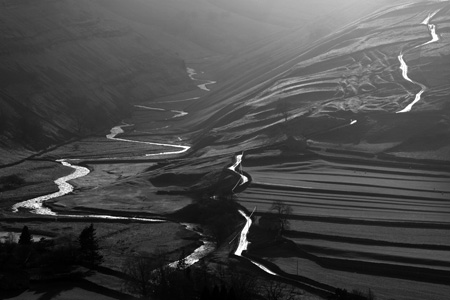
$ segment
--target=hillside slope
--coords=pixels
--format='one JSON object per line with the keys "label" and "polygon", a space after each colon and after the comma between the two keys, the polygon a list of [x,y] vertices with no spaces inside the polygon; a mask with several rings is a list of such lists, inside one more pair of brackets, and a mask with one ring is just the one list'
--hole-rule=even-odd
{"label": "hillside slope", "polygon": [[[151,97],[183,90],[193,87],[185,72],[185,66],[183,60],[147,38],[138,29],[110,15],[93,1],[41,1],[37,2],[23,1],[5,1],[0,12],[1,25],[0,60],[0,132],[0,147],[16,154],[24,147],[32,150],[42,148],[52,143],[77,134],[93,131],[119,121],[130,102],[144,100]],[[2,155],[2,161],[7,160],[8,156]]]}
{"label": "hillside slope", "polygon": [[[379,11],[328,36],[289,62],[290,68],[286,72],[280,67],[278,73],[261,84],[249,88],[236,95],[229,94],[226,100],[220,102],[220,97],[209,99],[210,106],[202,110],[203,105],[199,102],[192,107],[200,112],[191,116],[192,125],[198,124],[198,120],[203,118],[202,126],[207,126],[206,140],[215,142],[201,152],[206,153],[211,149],[256,148],[284,140],[290,135],[298,139],[308,139],[308,144],[323,147],[373,152],[394,152],[398,155],[421,158],[446,159],[450,158],[450,112],[448,103],[449,89],[449,41],[450,21],[448,14],[450,8],[447,2],[425,2],[416,4],[400,5]],[[425,89],[421,94],[421,100],[414,104],[410,112],[401,111],[412,103],[423,85]],[[403,75],[400,58],[402,53],[408,69],[407,74],[413,81],[407,80]],[[430,26],[434,26],[439,40],[434,41]],[[429,25],[423,22],[429,18]],[[199,143],[206,144],[201,138]]]}
{"label": "hillside slope", "polygon": [[279,31],[281,27],[256,21],[225,10],[201,0],[189,4],[176,1],[106,1],[102,0],[88,1],[23,1],[3,1],[0,13],[0,131],[0,165],[29,155],[40,149],[75,136],[89,134],[98,130],[108,128],[126,116],[130,103],[146,101],[163,95],[174,94],[195,88],[186,71],[186,60],[233,53],[265,35]]}

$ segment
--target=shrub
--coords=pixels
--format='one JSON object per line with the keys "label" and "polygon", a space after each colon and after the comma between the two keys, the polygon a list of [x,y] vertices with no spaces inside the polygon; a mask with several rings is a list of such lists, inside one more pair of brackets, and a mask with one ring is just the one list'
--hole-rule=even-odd
{"label": "shrub", "polygon": [[15,189],[25,184],[25,180],[21,177],[18,175],[15,174],[11,175],[0,177],[0,191],[3,191]]}

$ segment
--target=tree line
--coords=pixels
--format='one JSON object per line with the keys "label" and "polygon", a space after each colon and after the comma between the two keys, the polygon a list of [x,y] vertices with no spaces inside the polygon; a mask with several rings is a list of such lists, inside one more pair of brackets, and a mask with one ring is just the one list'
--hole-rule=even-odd
{"label": "tree line", "polygon": [[100,249],[93,224],[83,229],[76,240],[68,236],[66,236],[56,239],[42,239],[36,242],[33,239],[28,226],[24,226],[17,242],[12,233],[4,242],[0,243],[0,264],[2,268],[0,271],[0,289],[6,290],[29,287],[30,278],[46,280],[50,278],[83,276],[82,272],[74,272],[77,266],[83,266],[91,269],[101,264],[103,258],[99,251]]}

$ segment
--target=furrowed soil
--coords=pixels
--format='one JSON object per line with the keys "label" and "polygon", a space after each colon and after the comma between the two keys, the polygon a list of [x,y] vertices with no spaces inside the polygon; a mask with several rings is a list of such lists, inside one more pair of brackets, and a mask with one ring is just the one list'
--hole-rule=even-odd
{"label": "furrowed soil", "polygon": [[446,299],[449,292],[450,260],[450,170],[444,168],[418,167],[411,164],[390,166],[374,159],[365,162],[324,158],[299,158],[256,165],[250,160],[244,168],[253,176],[253,181],[247,190],[239,195],[239,202],[249,209],[258,208],[257,215],[265,216],[274,200],[280,200],[292,207],[293,211],[288,217],[290,229],[284,232],[283,237],[289,240],[290,247],[280,248],[255,246],[250,252],[269,260],[286,273],[305,277],[334,287],[366,291],[370,288],[379,299]]}

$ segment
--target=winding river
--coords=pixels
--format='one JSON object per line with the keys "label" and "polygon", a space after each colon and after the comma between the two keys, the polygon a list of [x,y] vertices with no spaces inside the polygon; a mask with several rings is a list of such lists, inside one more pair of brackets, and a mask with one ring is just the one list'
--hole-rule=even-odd
{"label": "winding river", "polygon": [[[237,256],[244,258],[248,260],[255,265],[265,272],[269,274],[279,276],[279,275],[273,272],[267,268],[263,265],[252,260],[246,257],[242,256],[243,251],[247,251],[249,243],[247,239],[247,236],[252,223],[251,217],[257,208],[255,207],[250,215],[251,216],[247,216],[244,211],[238,210],[239,213],[246,219],[246,223],[243,228],[240,234],[240,239],[239,237],[238,245],[234,253]],[[243,153],[235,156],[235,163],[231,166],[228,169],[240,176],[240,178],[235,186],[232,191],[237,187],[246,183],[249,181],[248,177],[242,174],[242,170],[241,166],[243,155]],[[240,169],[240,172],[237,172],[236,169],[239,165]]]}
{"label": "winding river", "polygon": [[190,149],[190,146],[186,146],[174,144],[159,143],[153,142],[140,141],[120,138],[115,137],[118,135],[124,133],[124,130],[121,128],[133,126],[135,125],[131,124],[126,124],[125,122],[125,124],[113,127],[110,132],[106,137],[109,139],[118,141],[134,143],[144,144],[148,145],[159,146],[179,148],[181,150],[175,151],[169,151],[157,153],[149,154],[144,155],[148,157],[151,156],[156,156],[171,155],[184,153]]}
{"label": "winding river", "polygon": [[59,187],[57,192],[42,196],[34,198],[15,204],[12,208],[13,212],[18,212],[19,208],[29,209],[31,213],[43,215],[57,215],[52,210],[43,206],[43,202],[55,198],[60,197],[67,194],[72,192],[75,188],[67,182],[75,179],[85,176],[90,173],[90,170],[84,167],[79,166],[70,164],[66,160],[62,159],[63,160],[56,160],[65,166],[73,168],[74,172],[66,176],[57,179],[53,182]]}
{"label": "winding river", "polygon": [[[90,173],[90,169],[80,166],[71,164],[65,159],[56,160],[64,166],[72,168],[74,171],[70,174],[59,178],[54,181],[58,188],[57,192],[33,198],[13,205],[12,210],[15,214],[21,209],[26,209],[35,214],[65,217],[80,218],[87,218],[115,220],[130,220],[148,222],[164,222],[166,220],[146,218],[128,217],[105,215],[60,215],[43,205],[45,201],[63,196],[73,192],[74,186],[69,183],[69,181],[86,176]],[[143,144],[155,146],[171,147],[181,149],[176,151],[169,151],[151,154],[146,154],[146,156],[160,156],[180,154],[189,150],[190,146],[182,145],[140,141],[120,138],[116,137],[124,132],[123,128],[134,126],[133,124],[125,124],[114,126],[106,136],[107,139],[118,141]],[[192,253],[185,258],[185,265],[189,266],[195,263],[205,256],[215,250],[215,243],[210,240],[207,236],[196,230],[194,226],[190,224],[182,224],[189,230],[195,232],[200,235],[203,245],[198,248]],[[169,111],[175,114],[172,118],[178,118],[189,114],[185,111],[171,110]],[[135,105],[137,108],[162,111],[168,111],[164,109],[139,105]],[[210,91],[206,87],[207,84],[217,83],[213,81],[208,81],[198,86],[200,89]],[[189,77],[193,80],[198,80],[193,77],[196,73],[194,69],[188,69]],[[170,102],[177,102],[188,101],[198,99],[199,97],[172,101]],[[178,261],[168,264],[175,267]]]}
{"label": "winding river", "polygon": [[[246,257],[242,256],[243,251],[247,251],[249,243],[247,239],[247,236],[252,223],[251,217],[256,209],[256,206],[248,217],[241,209],[237,211],[246,219],[246,223],[243,228],[240,234],[240,239],[239,237],[238,245],[234,253],[237,256],[244,258],[248,260],[255,265],[265,272],[269,274],[279,276],[267,268],[263,265],[256,262]],[[246,183],[249,181],[248,177],[242,174],[242,170],[241,166],[243,155],[243,153],[235,156],[235,163],[231,166],[228,169],[234,172],[240,176],[240,178],[235,186],[232,191],[237,187]],[[239,165],[240,169],[240,172],[237,172],[236,169]]]}
{"label": "winding river", "polygon": [[[411,103],[401,110],[395,113],[402,113],[409,112],[416,103],[421,100],[422,94],[426,91],[427,87],[423,84],[415,81],[411,79],[408,75],[408,66],[403,58],[405,52],[401,52],[398,58],[400,65],[400,70],[401,68],[403,78],[408,81],[421,87],[421,90],[415,95],[415,99]],[[421,24],[426,25],[428,28],[432,37],[432,39],[422,44],[416,46],[410,49],[413,49],[424,46],[431,43],[439,41],[439,37],[436,32],[436,27],[434,24],[430,24],[430,20],[441,10],[437,10],[434,12],[429,14],[427,17]]]}

